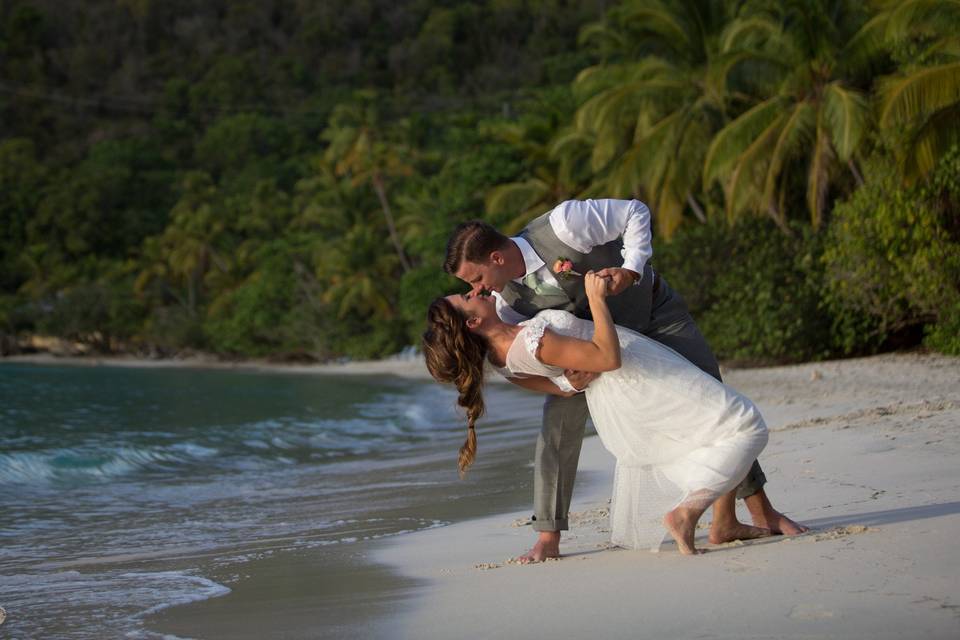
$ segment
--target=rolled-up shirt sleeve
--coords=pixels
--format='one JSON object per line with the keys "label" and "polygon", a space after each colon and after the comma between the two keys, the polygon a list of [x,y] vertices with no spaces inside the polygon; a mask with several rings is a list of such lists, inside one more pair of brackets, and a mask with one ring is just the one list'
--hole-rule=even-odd
{"label": "rolled-up shirt sleeve", "polygon": [[579,390],[574,387],[563,374],[559,376],[549,378],[561,391],[568,392],[579,393],[583,390]]}
{"label": "rolled-up shirt sleeve", "polygon": [[646,204],[637,200],[598,199],[578,201],[574,200],[563,202],[550,212],[551,227],[562,242],[582,253],[587,253],[594,247],[611,241],[622,236],[624,247],[624,267],[642,275],[646,263],[652,256],[650,221],[650,211]]}

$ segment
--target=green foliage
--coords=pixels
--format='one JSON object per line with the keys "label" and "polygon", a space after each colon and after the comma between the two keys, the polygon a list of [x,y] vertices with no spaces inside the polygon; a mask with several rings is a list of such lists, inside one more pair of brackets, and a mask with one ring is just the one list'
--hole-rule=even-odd
{"label": "green foliage", "polygon": [[793,238],[783,235],[774,223],[760,219],[746,219],[732,226],[720,223],[681,228],[670,243],[657,244],[654,260],[657,269],[685,299],[692,314],[718,358],[762,362],[783,362],[825,357],[831,353],[831,319],[820,307],[819,238],[807,227],[795,225]]}
{"label": "green foliage", "polygon": [[[566,197],[639,197],[651,205],[659,233],[677,242],[658,245],[657,264],[687,300],[718,352],[725,357],[785,360],[874,350],[899,328],[926,325],[928,346],[955,352],[957,162],[944,159],[957,133],[957,2],[820,0],[694,1],[638,0],[474,0],[459,3],[332,0],[318,3],[87,1],[14,2],[0,4],[0,335],[46,331],[107,349],[209,349],[229,356],[372,357],[389,354],[418,339],[427,301],[460,287],[440,269],[448,232],[460,221],[482,217],[510,233]],[[723,214],[754,212],[776,222],[723,225]],[[863,159],[884,152],[894,159],[878,168]],[[812,234],[804,219],[830,225],[828,234]]]}
{"label": "green foliage", "polygon": [[[914,325],[952,322],[950,315],[960,300],[960,240],[958,236],[957,205],[960,201],[960,153],[956,148],[941,160],[929,185],[906,189],[899,180],[894,164],[888,158],[878,158],[868,166],[867,183],[848,200],[837,205],[827,236],[823,259],[826,270],[825,300],[840,315],[863,314],[875,321],[873,331],[862,336],[846,331],[844,346],[847,351],[858,349],[857,340],[876,340]],[[936,334],[941,337],[948,324],[943,324]],[[932,338],[933,342],[943,344],[944,338]]]}
{"label": "green foliage", "polygon": [[936,323],[927,327],[924,345],[932,349],[948,355],[960,356],[960,303],[954,303],[954,305],[943,310],[942,319]]}
{"label": "green foliage", "polygon": [[429,305],[435,298],[462,290],[466,287],[457,279],[445,273],[436,264],[430,264],[418,268],[404,275],[400,283],[399,300],[399,314],[408,330],[406,338],[409,344],[417,344],[425,326],[426,310]]}
{"label": "green foliage", "polygon": [[123,264],[101,265],[100,270],[106,275],[95,282],[85,282],[63,290],[34,307],[33,323],[37,331],[87,343],[102,352],[129,349],[144,320],[145,310],[138,300],[129,294],[132,285],[130,277],[125,275]]}
{"label": "green foliage", "polygon": [[34,144],[30,139],[14,138],[0,142],[0,229],[4,229],[0,241],[0,291],[15,291],[30,277],[30,266],[20,253],[27,242],[27,227],[41,198],[41,189],[47,178],[47,168],[38,161]]}
{"label": "green foliage", "polygon": [[296,267],[305,258],[295,253],[296,248],[280,241],[264,248],[257,262],[258,268],[237,287],[222,294],[211,305],[202,326],[210,347],[219,352],[244,356],[267,356],[275,354],[322,353],[323,349],[316,339],[317,316],[324,310],[315,308],[315,303],[306,297],[298,284]]}

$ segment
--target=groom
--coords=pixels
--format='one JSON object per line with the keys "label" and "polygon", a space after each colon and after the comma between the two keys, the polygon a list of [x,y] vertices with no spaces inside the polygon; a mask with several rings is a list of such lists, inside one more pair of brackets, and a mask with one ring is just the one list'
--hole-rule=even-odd
{"label": "groom", "polygon": [[[649,208],[639,200],[605,200],[567,201],[529,223],[516,237],[508,238],[489,225],[476,221],[460,224],[449,237],[444,269],[470,285],[474,293],[493,292],[501,319],[515,324],[545,309],[563,309],[587,319],[591,318],[581,277],[564,275],[560,259],[569,259],[580,274],[592,270],[608,279],[608,302],[614,321],[668,346],[720,381],[719,366],[681,298],[648,263],[652,253]],[[539,533],[536,545],[518,560],[535,563],[559,555],[560,532],[568,529],[568,514],[588,410],[582,390],[597,374],[571,372],[556,378],[512,378],[513,383],[548,394],[544,403],[542,428],[536,447],[533,528]],[[774,534],[795,535],[807,530],[773,508],[763,489],[766,479],[756,461],[736,494],[745,501],[756,527],[738,522],[732,494],[716,501],[708,540],[713,544]]]}

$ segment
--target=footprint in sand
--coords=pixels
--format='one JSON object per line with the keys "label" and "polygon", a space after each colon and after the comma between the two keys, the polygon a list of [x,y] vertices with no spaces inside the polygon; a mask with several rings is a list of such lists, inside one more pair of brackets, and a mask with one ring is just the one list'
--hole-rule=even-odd
{"label": "footprint in sand", "polygon": [[865,533],[869,531],[875,530],[864,525],[850,525],[846,526],[835,527],[816,534],[814,537],[814,541],[834,540],[851,535]]}
{"label": "footprint in sand", "polygon": [[793,620],[813,621],[818,620],[827,620],[839,617],[839,613],[832,610],[820,604],[807,604],[805,603],[794,606],[789,613],[788,617]]}

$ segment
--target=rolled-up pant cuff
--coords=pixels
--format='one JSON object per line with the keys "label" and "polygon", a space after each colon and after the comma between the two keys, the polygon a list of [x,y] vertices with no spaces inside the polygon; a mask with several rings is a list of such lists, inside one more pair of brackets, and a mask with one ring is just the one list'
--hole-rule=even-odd
{"label": "rolled-up pant cuff", "polygon": [[767,481],[764,473],[758,462],[754,461],[753,465],[744,480],[737,488],[736,498],[741,500],[749,497],[755,494],[763,488]]}
{"label": "rolled-up pant cuff", "polygon": [[540,519],[535,514],[532,518],[532,526],[535,531],[541,532],[564,531],[569,529],[567,518],[559,519]]}

